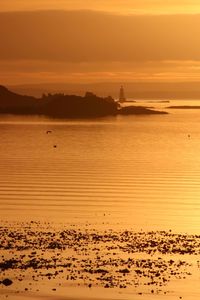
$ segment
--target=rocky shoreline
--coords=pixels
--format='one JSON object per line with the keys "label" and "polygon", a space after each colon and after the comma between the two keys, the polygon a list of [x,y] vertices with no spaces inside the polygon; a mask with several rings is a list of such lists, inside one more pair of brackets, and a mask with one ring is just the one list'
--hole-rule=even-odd
{"label": "rocky shoreline", "polygon": [[39,222],[32,222],[15,225],[15,226],[0,226],[1,241],[0,248],[1,255],[0,268],[1,272],[0,279],[0,289],[5,289],[8,296],[10,288],[14,289],[16,293],[21,291],[26,292],[34,291],[39,293],[41,282],[51,282],[51,290],[55,291],[64,284],[79,286],[85,286],[89,289],[99,287],[107,289],[113,288],[118,290],[132,289],[138,296],[144,292],[151,294],[167,294],[166,288],[171,281],[176,280],[182,280],[192,276],[192,272],[193,266],[188,256],[196,258],[200,253],[200,235],[175,234],[170,231],[134,232],[127,230],[118,231],[108,230],[100,232],[95,229],[88,228],[82,229],[76,227],[53,229],[52,226],[43,225]]}

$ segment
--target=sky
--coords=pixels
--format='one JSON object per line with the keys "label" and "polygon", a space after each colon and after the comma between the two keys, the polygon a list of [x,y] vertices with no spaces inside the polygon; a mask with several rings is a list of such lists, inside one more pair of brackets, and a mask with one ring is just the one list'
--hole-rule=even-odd
{"label": "sky", "polygon": [[93,0],[1,0],[0,11],[0,84],[8,85],[32,83],[62,82],[73,83],[114,82],[167,82],[200,81],[200,0]]}

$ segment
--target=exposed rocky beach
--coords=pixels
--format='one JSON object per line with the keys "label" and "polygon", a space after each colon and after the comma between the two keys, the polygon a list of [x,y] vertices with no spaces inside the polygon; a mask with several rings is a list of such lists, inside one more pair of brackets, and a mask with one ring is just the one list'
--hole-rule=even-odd
{"label": "exposed rocky beach", "polygon": [[[0,251],[1,255],[0,267],[1,271],[0,281],[1,299],[16,299],[13,297],[31,295],[39,299],[43,290],[49,294],[53,293],[57,296],[65,290],[67,299],[68,289],[77,287],[92,290],[112,290],[118,294],[125,293],[140,297],[147,295],[174,296],[174,291],[170,288],[173,282],[187,282],[199,271],[200,235],[175,234],[171,230],[165,231],[135,232],[131,230],[97,230],[87,223],[84,228],[77,228],[77,225],[65,226],[61,224],[55,227],[53,223],[43,223],[32,221],[11,224],[4,222],[0,229],[1,237]],[[180,292],[180,300],[182,297],[181,290]]]}

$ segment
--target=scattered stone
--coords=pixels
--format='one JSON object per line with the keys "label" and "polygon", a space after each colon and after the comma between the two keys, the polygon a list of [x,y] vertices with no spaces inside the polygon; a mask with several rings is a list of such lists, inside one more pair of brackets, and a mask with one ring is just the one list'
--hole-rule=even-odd
{"label": "scattered stone", "polygon": [[1,283],[6,286],[9,286],[13,284],[13,281],[7,278],[5,279],[1,282]]}
{"label": "scattered stone", "polygon": [[[178,279],[183,279],[191,275],[190,269],[191,265],[184,259],[179,259],[186,254],[193,255],[200,255],[200,235],[173,234],[171,231],[166,231],[134,232],[129,230],[119,231],[109,230],[101,232],[90,228],[84,229],[74,227],[64,228],[62,230],[51,228],[49,223],[41,226],[41,222],[31,222],[18,226],[0,227],[0,248],[6,253],[12,253],[12,259],[6,259],[10,256],[5,255],[0,262],[0,271],[3,276],[9,276],[9,271],[20,272],[16,279],[18,282],[25,280],[28,273],[33,282],[66,278],[69,281],[73,281],[73,284],[81,285],[82,283],[90,288],[97,285],[106,288],[117,288],[124,289],[130,286],[136,287],[141,286],[149,287],[148,292],[152,294],[162,292],[158,288],[166,286],[171,280]],[[138,253],[143,253],[145,257],[139,258]],[[4,283],[5,279],[0,282],[5,285],[11,285]],[[200,261],[196,266],[200,269]],[[171,260],[166,258],[170,256]]]}

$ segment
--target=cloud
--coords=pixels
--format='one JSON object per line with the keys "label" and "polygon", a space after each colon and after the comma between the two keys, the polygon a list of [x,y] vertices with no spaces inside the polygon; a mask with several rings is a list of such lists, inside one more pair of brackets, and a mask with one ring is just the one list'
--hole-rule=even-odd
{"label": "cloud", "polygon": [[150,14],[169,13],[195,13],[200,12],[200,5],[199,0],[134,0],[71,0],[10,0],[6,0],[1,3],[1,11],[23,10],[54,9],[68,10],[81,9],[88,9],[105,11],[119,13],[119,14],[140,13]]}
{"label": "cloud", "polygon": [[0,60],[41,60],[73,62],[116,61],[131,61],[174,60],[200,60],[200,43],[198,38],[200,35],[200,15],[193,16],[187,15],[175,16],[123,16],[87,11],[71,11],[67,12],[57,11],[42,11],[38,12],[0,13],[0,34],[1,38],[0,49]]}
{"label": "cloud", "polygon": [[65,82],[72,83],[119,82],[163,82],[200,81],[200,62],[194,61],[163,61],[141,62],[104,62],[78,63],[39,61],[0,61],[0,80],[1,84],[40,83],[50,82],[55,83]]}
{"label": "cloud", "polygon": [[76,82],[117,81],[133,81],[137,80],[156,81],[177,80],[175,81],[195,80],[199,81],[200,43],[199,39],[200,33],[200,15],[176,15],[154,16],[139,15],[129,16],[116,15],[108,13],[89,11],[39,11],[35,12],[12,12],[0,13],[0,79],[1,83],[40,82],[57,82],[61,81]]}

